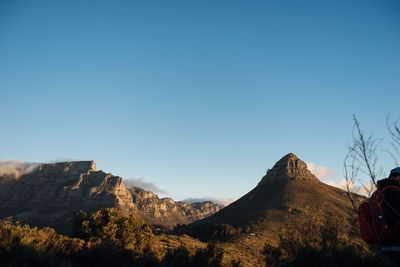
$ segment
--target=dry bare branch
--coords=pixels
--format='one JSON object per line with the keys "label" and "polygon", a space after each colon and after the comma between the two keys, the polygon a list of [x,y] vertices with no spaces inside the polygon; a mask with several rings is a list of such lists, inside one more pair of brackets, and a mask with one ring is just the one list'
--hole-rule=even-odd
{"label": "dry bare branch", "polygon": [[344,170],[348,195],[353,206],[355,209],[354,200],[351,194],[356,184],[359,184],[361,188],[369,197],[375,189],[377,181],[383,173],[382,169],[378,167],[378,157],[377,152],[382,140],[374,137],[373,134],[365,135],[362,129],[359,121],[355,115],[353,115],[353,121],[352,142],[348,149],[348,153],[344,162]]}

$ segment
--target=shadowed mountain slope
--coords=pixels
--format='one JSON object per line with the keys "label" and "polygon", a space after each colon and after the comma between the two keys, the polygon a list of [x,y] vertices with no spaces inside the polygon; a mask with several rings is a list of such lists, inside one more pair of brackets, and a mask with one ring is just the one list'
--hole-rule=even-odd
{"label": "shadowed mountain slope", "polygon": [[322,210],[333,213],[339,216],[347,216],[351,210],[352,207],[344,190],[323,183],[307,169],[307,165],[295,155],[290,153],[277,162],[271,170],[269,170],[256,187],[244,196],[218,212],[203,220],[194,223],[194,225],[199,225],[203,223],[223,223],[235,226],[243,226],[267,219],[269,223],[277,222],[281,223],[279,213],[283,214],[300,212],[306,209],[311,209]]}
{"label": "shadowed mountain slope", "polygon": [[[258,266],[262,260],[260,256],[260,250],[266,242],[275,242],[287,223],[295,219],[299,223],[310,214],[317,214],[322,217],[327,214],[337,218],[343,218],[349,222],[354,211],[345,191],[323,183],[307,169],[307,165],[291,152],[278,161],[267,173],[255,188],[239,199],[211,216],[186,226],[176,228],[177,233],[185,233],[204,240],[217,240],[225,242],[223,246],[229,252],[233,254],[242,254],[249,259],[254,258],[253,266]],[[357,201],[361,201],[363,197],[353,194]]]}

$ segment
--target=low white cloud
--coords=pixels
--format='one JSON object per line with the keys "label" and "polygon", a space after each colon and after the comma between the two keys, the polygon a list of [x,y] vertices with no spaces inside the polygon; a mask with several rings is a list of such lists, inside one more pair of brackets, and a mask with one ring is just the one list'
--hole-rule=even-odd
{"label": "low white cloud", "polygon": [[[345,179],[337,180],[338,181],[326,179],[322,179],[321,181],[327,184],[341,189],[347,191],[347,182]],[[367,196],[368,194],[367,189],[368,187],[366,188],[360,185],[358,185],[350,184],[350,191],[357,194]]]}
{"label": "low white cloud", "polygon": [[0,177],[3,176],[10,176],[17,179],[22,176],[22,175],[27,174],[35,170],[35,169],[39,164],[40,163],[35,163],[25,162],[13,160],[0,160]]}
{"label": "low white cloud", "polygon": [[335,175],[336,177],[336,172],[333,170],[327,167],[323,166],[319,166],[311,162],[308,162],[307,165],[308,169],[316,176],[321,179],[325,179],[334,177]]}
{"label": "low white cloud", "polygon": [[128,186],[132,186],[141,188],[145,190],[150,191],[156,193],[165,194],[169,193],[167,191],[159,187],[155,184],[151,182],[146,182],[144,179],[144,177],[134,177],[132,178],[124,179],[124,183]]}
{"label": "low white cloud", "polygon": [[[347,191],[347,181],[344,179],[335,179],[336,173],[335,171],[327,167],[323,166],[316,165],[315,163],[309,162],[307,164],[308,169],[324,183],[341,189]],[[361,195],[367,196],[368,194],[368,184],[366,188],[362,186],[358,183],[354,184],[350,184],[350,191],[358,194]]]}
{"label": "low white cloud", "polygon": [[80,159],[65,157],[59,157],[61,158],[56,158],[56,159],[49,162],[50,163],[68,162],[83,161]]}
{"label": "low white cloud", "polygon": [[210,198],[205,197],[199,198],[190,198],[190,197],[183,200],[181,200],[185,202],[192,203],[201,202],[210,201],[217,204],[221,204],[225,206],[226,206],[235,201],[235,199],[231,198],[214,198],[210,197]]}
{"label": "low white cloud", "polygon": [[323,182],[329,185],[345,190],[347,190],[346,184],[346,180],[344,179],[336,181],[327,179],[322,179],[322,183]]}

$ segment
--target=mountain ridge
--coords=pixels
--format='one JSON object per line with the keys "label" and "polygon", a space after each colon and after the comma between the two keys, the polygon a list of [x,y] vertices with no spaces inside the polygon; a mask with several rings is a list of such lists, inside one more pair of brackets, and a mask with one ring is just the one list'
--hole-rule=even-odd
{"label": "mountain ridge", "polygon": [[[155,193],[133,186],[128,188],[124,183],[122,178],[97,169],[94,161],[56,163],[38,166],[32,173],[23,175],[18,178],[0,177],[0,218],[8,217],[40,226],[52,226],[61,232],[68,233],[65,227],[71,224],[71,214],[78,209],[92,211],[107,207],[117,207],[124,213],[136,214],[144,219],[148,224],[168,228],[178,224],[172,232],[179,235],[187,234],[204,242],[214,241],[232,258],[239,257],[246,267],[263,265],[265,260],[259,250],[267,243],[272,244],[277,241],[288,223],[308,223],[308,215],[332,218],[343,218],[347,229],[356,227],[351,221],[352,207],[346,191],[323,183],[307,169],[307,164],[291,152],[276,162],[267,172],[253,189],[234,202],[223,208],[210,202],[190,203],[174,200],[170,198],[159,198]],[[362,200],[361,196],[353,194],[356,203]]]}
{"label": "mountain ridge", "polygon": [[168,228],[172,227],[179,223],[184,224],[206,217],[222,208],[222,206],[208,202],[197,204],[191,204],[180,201],[175,201],[170,198],[159,199],[155,193],[136,187],[127,187],[120,176],[115,176],[97,169],[95,161],[73,161],[38,165],[33,171],[14,178],[10,176],[0,178],[0,218],[10,218],[38,226],[50,226],[55,228],[59,231],[69,233],[71,229],[72,214],[78,210],[93,211],[103,208],[116,207],[126,214],[137,214],[142,217],[146,223]]}

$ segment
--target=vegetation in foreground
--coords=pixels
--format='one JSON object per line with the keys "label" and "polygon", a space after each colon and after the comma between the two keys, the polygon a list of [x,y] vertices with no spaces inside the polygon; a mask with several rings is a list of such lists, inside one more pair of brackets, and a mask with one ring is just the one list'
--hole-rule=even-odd
{"label": "vegetation in foreground", "polygon": [[351,237],[358,233],[346,232],[347,229],[351,229],[345,219],[327,215],[325,216],[319,216],[315,213],[307,212],[308,216],[302,218],[304,220],[294,220],[287,223],[284,232],[280,235],[278,244],[274,246],[268,243],[265,246],[263,250],[267,266],[276,267],[303,266],[316,266],[335,267],[339,266],[366,267],[382,267],[397,266],[386,257],[375,250],[355,241]]}
{"label": "vegetation in foreground", "polygon": [[[198,245],[191,246],[183,242],[165,243],[165,239],[153,234],[151,229],[143,223],[141,219],[131,215],[127,217],[121,215],[117,209],[112,208],[100,210],[91,214],[79,212],[74,223],[76,237],[70,237],[58,234],[51,228],[38,228],[7,221],[0,221],[0,266],[140,266],[168,267],[173,266],[213,266],[217,267],[236,266],[244,266],[238,259],[233,260],[225,257],[224,250],[215,244],[204,244],[199,241]],[[310,214],[306,221],[292,221],[285,224],[284,230],[277,245],[266,244],[262,252],[265,257],[265,266],[393,266],[387,260],[348,238],[349,235],[343,235],[343,228],[347,225],[339,220]]]}
{"label": "vegetation in foreground", "polygon": [[91,214],[83,212],[78,213],[74,224],[76,237],[70,237],[58,234],[52,228],[43,228],[29,227],[28,225],[14,224],[9,221],[0,221],[0,266],[107,266],[151,266],[158,267],[181,266],[211,266],[215,267],[240,266],[238,261],[223,262],[224,251],[213,244],[203,247],[191,248],[184,245],[173,245],[166,249],[161,240],[158,236],[153,235],[152,231],[148,226],[144,225],[142,220],[134,216],[125,217],[121,215],[117,209],[111,208],[97,211]]}

